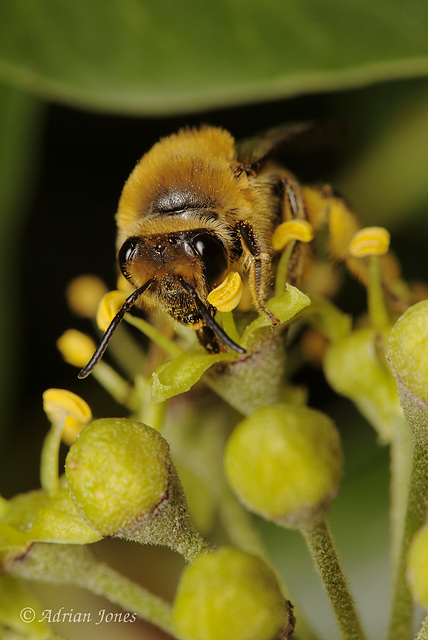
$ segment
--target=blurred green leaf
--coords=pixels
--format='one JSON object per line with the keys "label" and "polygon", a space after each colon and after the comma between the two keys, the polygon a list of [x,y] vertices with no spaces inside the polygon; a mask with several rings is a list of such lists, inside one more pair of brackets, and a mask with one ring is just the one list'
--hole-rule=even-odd
{"label": "blurred green leaf", "polygon": [[321,3],[316,0],[219,0],[209,3],[190,0],[179,2],[168,0],[92,0],[88,2],[76,2],[72,0],[17,0],[2,4],[0,26],[0,77],[44,96],[77,105],[119,112],[150,113],[166,113],[289,96],[301,93],[355,86],[379,80],[428,74],[428,13],[426,4],[401,0],[353,1],[328,0]]}
{"label": "blurred green leaf", "polygon": [[381,111],[378,115],[376,134],[371,136],[364,148],[336,181],[335,185],[347,197],[366,223],[386,224],[390,227],[398,223],[403,216],[407,217],[425,206],[428,199],[428,184],[426,167],[428,163],[428,87],[425,81],[414,86],[396,87],[391,93],[391,88],[385,90],[384,103],[380,95]]}
{"label": "blurred green leaf", "polygon": [[36,134],[36,127],[40,120],[39,105],[28,95],[9,87],[0,85],[0,271],[2,275],[0,284],[2,293],[0,308],[1,325],[0,330],[0,406],[3,418],[0,429],[8,426],[8,412],[13,386],[16,379],[19,357],[19,346],[16,339],[19,322],[18,314],[14,313],[18,303],[16,295],[16,279],[19,266],[16,257],[20,249],[19,243],[23,215],[25,214],[25,205],[33,187],[33,177],[31,173]]}

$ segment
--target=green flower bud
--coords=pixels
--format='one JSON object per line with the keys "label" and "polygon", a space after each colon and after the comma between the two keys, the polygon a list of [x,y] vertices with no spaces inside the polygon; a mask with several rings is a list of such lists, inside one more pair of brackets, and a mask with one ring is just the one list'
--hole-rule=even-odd
{"label": "green flower bud", "polygon": [[158,505],[165,495],[168,485],[170,461],[168,445],[158,432],[137,422],[129,420],[102,419],[94,422],[84,430],[71,448],[66,461],[66,475],[69,488],[79,510],[83,513],[86,520],[93,528],[108,536],[124,528],[142,514],[148,513]]}
{"label": "green flower bud", "polygon": [[191,565],[187,566],[181,577],[173,607],[173,626],[179,637],[185,640],[263,640],[274,640],[282,630],[293,625],[291,607],[283,598],[274,574],[262,560],[245,552],[225,547],[200,557]]}
{"label": "green flower bud", "polygon": [[303,528],[314,525],[324,518],[337,492],[342,469],[342,452],[339,434],[331,420],[324,414],[306,407],[278,404],[259,409],[237,426],[228,441],[225,456],[225,469],[230,485],[241,501],[252,511],[285,526]]}
{"label": "green flower bud", "polygon": [[408,560],[407,579],[413,596],[416,601],[424,607],[428,608],[428,525],[424,525],[417,533],[413,539],[410,546],[408,556]]}
{"label": "green flower bud", "polygon": [[356,331],[331,345],[328,349],[324,361],[324,370],[329,383],[336,392],[352,400],[364,416],[376,430],[382,442],[389,443],[394,435],[394,426],[397,420],[403,420],[395,381],[381,348],[388,338],[388,331],[381,331],[371,328],[365,328]]}
{"label": "green flower bud", "polygon": [[78,510],[87,523],[103,536],[117,536],[144,543],[166,545],[176,549],[189,560],[206,548],[205,544],[192,528],[184,494],[172,463],[168,444],[158,431],[139,422],[127,419],[99,419],[85,428],[70,449],[66,461],[66,476],[70,492]]}
{"label": "green flower bud", "polygon": [[390,338],[388,356],[395,376],[399,385],[403,385],[415,396],[428,405],[428,299],[414,305],[401,316],[393,328]]}

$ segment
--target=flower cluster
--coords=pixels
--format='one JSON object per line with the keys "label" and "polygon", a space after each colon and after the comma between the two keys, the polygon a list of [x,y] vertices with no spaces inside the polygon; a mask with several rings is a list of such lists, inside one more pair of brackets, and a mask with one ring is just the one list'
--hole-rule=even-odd
{"label": "flower cluster", "polygon": [[[22,637],[47,638],[53,633],[41,617],[25,626],[18,613],[29,604],[39,610],[24,588],[26,580],[84,587],[159,627],[179,640],[266,640],[285,639],[316,640],[319,636],[306,619],[283,575],[274,567],[251,514],[255,514],[279,527],[296,529],[303,536],[329,598],[342,638],[364,640],[365,633],[331,534],[328,516],[340,486],[344,463],[340,434],[329,415],[308,406],[306,390],[292,382],[293,362],[318,362],[333,390],[351,400],[391,450],[391,551],[394,584],[389,640],[410,640],[415,602],[428,607],[428,534],[426,526],[428,482],[428,301],[414,301],[410,287],[401,280],[397,263],[389,251],[389,233],[378,227],[360,229],[339,198],[329,200],[328,249],[334,261],[341,260],[367,287],[367,315],[354,321],[333,304],[328,296],[335,291],[337,275],[315,251],[301,273],[299,288],[288,283],[295,247],[312,242],[316,231],[309,222],[296,220],[279,225],[272,242],[281,255],[276,268],[275,290],[265,307],[280,321],[273,329],[269,318],[247,309],[246,283],[234,271],[209,297],[227,334],[245,349],[245,356],[227,351],[210,355],[195,344],[194,332],[172,327],[162,316],[146,321],[127,312],[124,319],[145,336],[140,340],[125,326],[120,327],[108,347],[115,366],[103,359],[94,367],[93,376],[124,408],[128,418],[102,417],[94,420],[87,402],[69,391],[51,388],[44,393],[43,406],[50,425],[41,454],[41,488],[0,502],[0,595],[0,626]],[[172,548],[186,561],[172,605],[117,572],[92,554],[90,545],[108,536]],[[77,278],[68,289],[68,301],[74,312],[93,321],[98,331],[104,332],[127,296],[121,289],[109,293],[96,277]],[[97,343],[90,337],[70,328],[58,340],[58,349],[68,363],[81,369],[90,360]],[[326,206],[318,190],[305,194],[315,213]],[[57,473],[61,438],[69,446],[64,474]],[[428,618],[423,624],[417,638],[427,638]],[[212,535],[216,520],[222,534]]]}

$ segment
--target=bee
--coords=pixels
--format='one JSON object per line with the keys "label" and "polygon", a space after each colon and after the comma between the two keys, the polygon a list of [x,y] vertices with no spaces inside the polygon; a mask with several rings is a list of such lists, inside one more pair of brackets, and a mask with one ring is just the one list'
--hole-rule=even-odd
{"label": "bee", "polygon": [[208,302],[208,294],[219,285],[231,270],[246,274],[253,303],[258,313],[267,315],[273,327],[278,321],[265,305],[272,278],[272,260],[275,252],[272,245],[272,233],[283,220],[305,217],[301,191],[294,177],[286,170],[274,163],[273,158],[283,147],[317,131],[316,125],[309,123],[297,123],[274,129],[252,139],[237,144],[229,132],[221,128],[206,125],[199,128],[186,128],[157,142],[140,160],[126,182],[121,195],[116,216],[118,260],[119,269],[134,289],[111,323],[91,361],[78,375],[85,378],[102,356],[111,337],[127,311],[137,302],[149,312],[163,310],[176,321],[195,330],[199,340],[208,352],[215,353],[229,348],[242,356],[245,350],[230,338],[216,320],[214,307]]}

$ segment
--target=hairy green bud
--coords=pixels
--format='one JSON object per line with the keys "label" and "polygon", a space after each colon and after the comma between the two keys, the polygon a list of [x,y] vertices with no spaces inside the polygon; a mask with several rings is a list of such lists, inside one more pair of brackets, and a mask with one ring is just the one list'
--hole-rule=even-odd
{"label": "hairy green bud", "polygon": [[241,501],[252,511],[286,526],[299,528],[313,525],[324,518],[337,492],[342,469],[342,453],[339,435],[332,421],[325,415],[312,409],[282,404],[259,408],[236,427],[227,444],[225,458],[225,469],[230,485]]}
{"label": "hairy green bud", "polygon": [[86,427],[72,446],[66,460],[66,476],[71,495],[79,512],[88,524],[104,536],[115,536],[144,543],[170,546],[190,560],[208,547],[194,530],[188,513],[186,499],[171,459],[168,444],[158,431],[137,421],[128,419],[100,419]]}
{"label": "hairy green bud", "polygon": [[[178,635],[185,640],[256,640],[274,640],[282,630],[292,627],[293,623],[290,605],[284,600],[273,572],[261,559],[242,551],[233,548],[223,547],[214,552],[200,557],[191,565],[187,566],[181,577],[173,607],[173,626]],[[289,637],[285,632],[282,637]]]}

